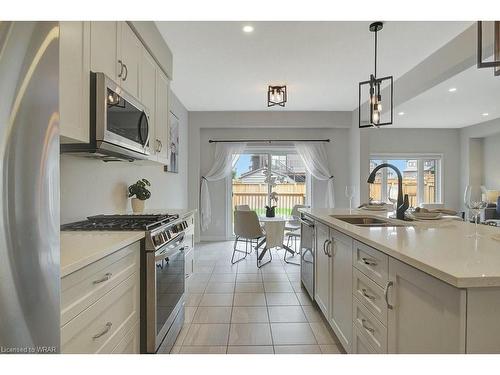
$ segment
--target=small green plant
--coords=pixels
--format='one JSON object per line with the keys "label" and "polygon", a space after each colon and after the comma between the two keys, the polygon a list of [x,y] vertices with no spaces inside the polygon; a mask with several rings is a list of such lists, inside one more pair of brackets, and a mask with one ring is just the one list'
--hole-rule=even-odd
{"label": "small green plant", "polygon": [[134,195],[140,200],[146,200],[150,198],[151,194],[151,193],[147,188],[146,186],[151,186],[150,182],[146,179],[142,178],[144,179],[139,180],[134,184],[128,187],[129,197],[133,197]]}

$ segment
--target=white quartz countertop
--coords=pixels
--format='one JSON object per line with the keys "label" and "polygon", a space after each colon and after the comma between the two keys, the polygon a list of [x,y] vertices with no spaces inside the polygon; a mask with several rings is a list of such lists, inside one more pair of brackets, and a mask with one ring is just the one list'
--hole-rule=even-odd
{"label": "white quartz countertop", "polygon": [[399,223],[405,223],[405,227],[361,227],[350,224],[331,216],[338,216],[351,215],[355,216],[390,217],[388,212],[371,212],[364,210],[324,209],[300,209],[304,214],[385,253],[390,256],[408,264],[456,287],[464,288],[477,287],[500,286],[500,229],[483,225],[479,226],[480,238],[466,237],[474,232],[474,225],[466,222],[454,220],[447,220],[404,222],[392,219],[392,221]]}
{"label": "white quartz countertop", "polygon": [[140,231],[64,231],[60,233],[60,254],[61,278],[86,266],[105,257],[106,256],[144,238],[146,232]]}

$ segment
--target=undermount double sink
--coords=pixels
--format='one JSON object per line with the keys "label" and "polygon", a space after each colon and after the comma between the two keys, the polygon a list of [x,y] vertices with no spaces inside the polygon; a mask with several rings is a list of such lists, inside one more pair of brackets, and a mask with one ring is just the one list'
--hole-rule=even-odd
{"label": "undermount double sink", "polygon": [[395,223],[381,218],[377,218],[365,216],[351,216],[333,215],[329,215],[332,217],[345,222],[351,224],[362,227],[403,227],[408,225],[400,223]]}

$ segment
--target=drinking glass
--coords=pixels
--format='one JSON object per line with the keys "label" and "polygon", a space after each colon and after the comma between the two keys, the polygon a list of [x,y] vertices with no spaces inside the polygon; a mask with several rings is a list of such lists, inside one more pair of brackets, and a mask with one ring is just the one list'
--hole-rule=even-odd
{"label": "drinking glass", "polygon": [[351,212],[352,208],[352,201],[355,195],[356,189],[356,187],[351,185],[347,185],[345,189],[345,195],[349,200],[349,209]]}
{"label": "drinking glass", "polygon": [[466,237],[473,237],[477,238],[481,237],[478,232],[478,225],[480,210],[487,206],[487,202],[483,198],[483,187],[478,185],[467,185],[464,196],[464,201],[465,207],[469,210],[468,215],[469,219],[473,215],[475,226],[475,233],[470,235],[466,235]]}

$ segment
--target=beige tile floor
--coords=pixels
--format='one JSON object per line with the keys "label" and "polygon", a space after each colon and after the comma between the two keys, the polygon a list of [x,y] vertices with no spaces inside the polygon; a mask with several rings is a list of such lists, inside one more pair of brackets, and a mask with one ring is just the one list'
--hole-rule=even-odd
{"label": "beige tile floor", "polygon": [[232,242],[211,242],[199,244],[195,250],[195,272],[187,281],[186,317],[184,326],[171,353],[212,354],[334,354],[342,352],[336,344],[337,340],[320,313],[300,284],[300,267],[283,263],[283,250],[273,250],[273,261],[260,269],[256,267],[255,251],[243,261],[231,266]]}

